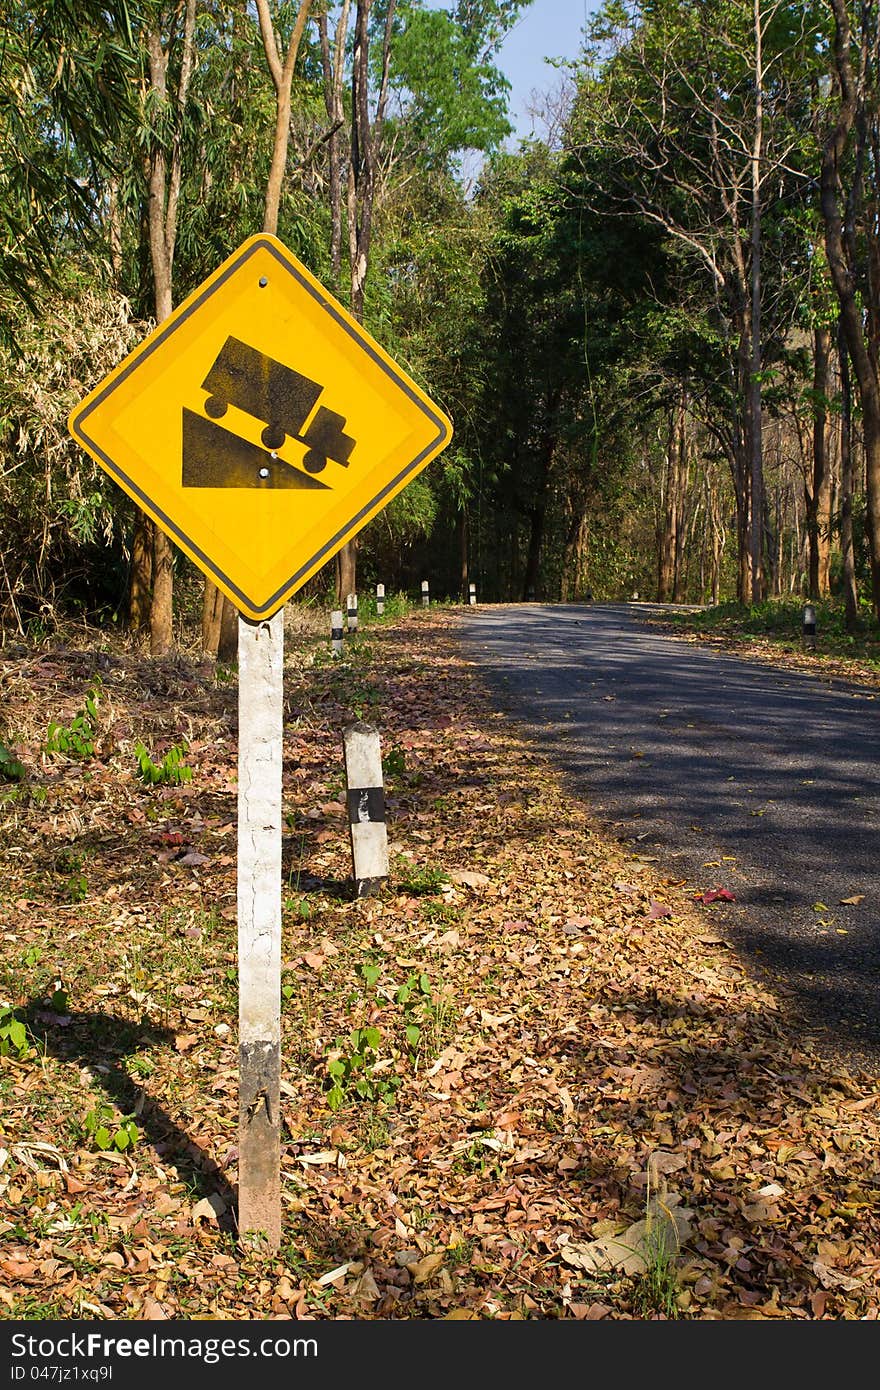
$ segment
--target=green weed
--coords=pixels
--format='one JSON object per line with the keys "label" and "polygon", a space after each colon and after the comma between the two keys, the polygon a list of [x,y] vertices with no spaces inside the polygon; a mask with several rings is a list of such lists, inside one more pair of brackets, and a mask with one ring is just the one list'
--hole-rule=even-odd
{"label": "green weed", "polygon": [[634,1292],[634,1305],[639,1316],[644,1318],[656,1313],[668,1319],[677,1319],[679,1311],[678,1306],[679,1283],[676,1268],[676,1251],[670,1247],[663,1227],[651,1234],[644,1249],[647,1265],[645,1272],[640,1278]]}
{"label": "green weed", "polygon": [[141,778],[149,784],[181,785],[192,781],[192,771],[185,762],[185,756],[189,747],[183,739],[180,744],[175,744],[166,752],[159,763],[154,760],[142,742],[135,743],[134,751]]}
{"label": "green weed", "polygon": [[22,782],[26,776],[26,770],[24,766],[9,749],[0,743],[0,780],[11,782]]}
{"label": "green weed", "polygon": [[680,1242],[675,1218],[666,1202],[666,1185],[662,1175],[658,1177],[652,1159],[649,1157],[646,1199],[645,1233],[640,1251],[647,1266],[634,1291],[634,1304],[641,1317],[657,1314],[668,1319],[678,1318],[679,1284],[676,1264]]}
{"label": "green weed", "polygon": [[452,903],[428,901],[420,909],[427,921],[440,924],[450,924],[462,919],[462,908]]}
{"label": "green weed", "polygon": [[155,1072],[155,1063],[151,1058],[145,1055],[137,1054],[126,1058],[126,1069],[131,1076],[139,1080],[148,1078]]}
{"label": "green weed", "polygon": [[122,1153],[136,1146],[139,1140],[140,1135],[133,1115],[126,1115],[117,1120],[113,1105],[107,1102],[100,1102],[84,1117],[83,1128],[84,1132],[98,1150],[103,1151],[111,1150]]}
{"label": "green weed", "polygon": [[60,753],[72,758],[83,759],[94,756],[98,727],[99,688],[97,683],[86,696],[83,709],[75,715],[68,727],[54,720],[49,723],[44,745],[45,751]]}
{"label": "green weed", "polygon": [[378,1051],[382,1037],[375,1027],[354,1028],[348,1037],[338,1037],[329,1053],[325,1086],[328,1104],[333,1111],[338,1110],[346,1100],[379,1101],[392,1104],[401,1081],[399,1077],[378,1071],[379,1058]]}
{"label": "green weed", "polygon": [[422,1038],[422,1029],[426,1013],[430,1014],[431,996],[431,985],[427,973],[411,973],[395,994],[395,1002],[403,1006],[404,1014],[404,1036],[411,1052],[415,1052]]}
{"label": "green weed", "polygon": [[311,904],[303,897],[289,897],[284,899],[283,909],[285,916],[291,917],[297,920],[308,921],[313,917],[313,910]]}
{"label": "green weed", "polygon": [[88,880],[84,872],[85,856],[70,848],[63,848],[56,856],[54,863],[55,872],[64,878],[63,894],[66,901],[73,903],[84,901],[88,894]]}
{"label": "green weed", "polygon": [[474,1173],[484,1177],[489,1176],[499,1182],[503,1176],[503,1167],[489,1139],[478,1134],[453,1162],[453,1170],[462,1173]]}
{"label": "green weed", "polygon": [[388,1145],[390,1137],[389,1127],[386,1120],[373,1109],[367,1109],[358,1120],[357,1129],[358,1136],[363,1147],[368,1152],[373,1152]]}
{"label": "green weed", "polygon": [[442,870],[429,866],[419,866],[399,857],[396,862],[396,882],[399,892],[412,896],[433,895],[439,893],[445,884],[449,882],[448,875]]}
{"label": "green weed", "polygon": [[369,988],[374,988],[378,982],[381,976],[382,968],[381,964],[370,962],[364,962],[359,967],[359,973]]}
{"label": "green weed", "polygon": [[9,1006],[2,1006],[0,1010],[0,1056],[9,1056],[20,1061],[26,1060],[31,1055],[31,1044],[26,1024],[19,1018],[15,1009]]}
{"label": "green weed", "polygon": [[67,1013],[69,1008],[69,997],[68,992],[61,980],[56,980],[52,991],[47,1000],[48,1006],[56,1013],[63,1015]]}
{"label": "green weed", "polygon": [[[404,617],[414,610],[416,606],[403,591],[385,596],[383,616],[377,621],[387,621]],[[375,613],[375,597],[371,604],[372,612]]]}
{"label": "green weed", "polygon": [[68,876],[65,885],[65,896],[70,903],[77,903],[85,900],[88,895],[88,880],[84,873],[78,872]]}
{"label": "green weed", "polygon": [[383,777],[387,780],[401,780],[406,772],[406,758],[405,751],[398,747],[392,747],[385,755],[382,760]]}

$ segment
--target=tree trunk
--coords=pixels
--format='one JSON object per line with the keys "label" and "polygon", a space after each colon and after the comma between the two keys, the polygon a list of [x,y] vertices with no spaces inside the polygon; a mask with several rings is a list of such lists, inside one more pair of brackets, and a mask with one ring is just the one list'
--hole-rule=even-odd
{"label": "tree trunk", "polygon": [[173,644],[173,575],[174,553],[172,543],[165,533],[157,525],[154,529],[153,548],[153,586],[150,616],[150,649],[152,655],[164,655],[171,651]]}
{"label": "tree trunk", "polygon": [[239,616],[238,611],[228,598],[225,597],[221,612],[219,639],[216,659],[228,667],[235,664],[238,658]]}
{"label": "tree trunk", "polygon": [[[852,37],[846,0],[830,0],[835,20],[834,63],[840,87],[840,102],[835,125],[828,133],[822,147],[821,204],[828,264],[840,308],[840,321],[855,379],[862,411],[868,533],[872,578],[872,602],[876,619],[880,620],[880,380],[876,349],[880,336],[880,304],[871,277],[864,297],[860,292],[859,239],[866,238],[872,267],[880,254],[871,218],[865,217],[856,234],[854,206],[860,201],[861,188],[844,191],[842,172],[855,130],[858,149],[854,167],[863,172],[868,152],[863,146],[869,141],[874,93],[865,91],[866,75],[872,67],[870,50],[874,35],[868,31],[867,10],[859,38],[862,60],[857,79],[852,60]],[[847,220],[845,225],[841,207],[845,207]],[[864,172],[854,175],[864,179]]]}
{"label": "tree trunk", "polygon": [[134,634],[145,632],[149,624],[152,580],[153,522],[138,508],[135,517],[131,551],[131,564],[129,588],[128,628]]}
{"label": "tree trunk", "polygon": [[523,582],[522,596],[525,601],[530,601],[539,597],[539,585],[541,550],[543,542],[546,513],[546,504],[542,499],[528,510],[529,530],[529,537],[525,572]]}
{"label": "tree trunk", "polygon": [[458,548],[459,560],[459,591],[463,602],[467,602],[469,594],[469,532],[468,519],[466,507],[462,506],[458,514],[457,521]]}
{"label": "tree trunk", "polygon": [[258,19],[265,52],[276,94],[276,107],[272,157],[265,195],[263,231],[273,235],[277,233],[281,197],[287,162],[290,128],[292,79],[300,44],[311,6],[311,0],[301,0],[283,64],[277,46],[268,0],[257,0]]}
{"label": "tree trunk", "polygon": [[761,602],[765,596],[764,563],[764,500],[762,422],[762,237],[761,164],[763,145],[763,30],[760,0],[754,0],[755,71],[755,120],[751,167],[750,282],[749,369],[747,384],[747,430],[751,489],[750,568],[751,602]]}
{"label": "tree trunk", "polygon": [[736,596],[738,603],[747,604],[751,601],[752,586],[751,541],[751,490],[752,484],[748,410],[748,381],[751,359],[748,319],[743,298],[744,286],[740,278],[744,269],[741,256],[735,283],[730,292],[733,298],[731,314],[737,337],[734,366],[731,373],[733,377],[731,423],[728,456],[736,503],[736,527],[737,561]]}
{"label": "tree trunk", "polygon": [[720,503],[717,493],[707,477],[707,513],[710,521],[711,537],[711,602],[713,606],[718,606],[720,595],[720,584],[725,542],[725,533]]}
{"label": "tree trunk", "polygon": [[[369,23],[373,0],[357,0],[352,61],[351,96],[351,151],[348,179],[348,216],[350,279],[350,307],[352,315],[358,323],[363,323],[366,282],[370,256],[378,158],[381,145],[388,95],[390,51],[396,0],[387,0],[381,67],[380,87],[371,120],[369,38]],[[348,592],[356,592],[357,537],[344,544],[339,554],[337,569],[337,599],[343,603]]]}
{"label": "tree trunk", "polygon": [[329,204],[331,219],[330,261],[332,286],[338,292],[341,279],[342,255],[342,166],[340,130],[344,117],[342,91],[345,45],[351,0],[344,0],[337,23],[333,52],[331,56],[326,14],[321,14],[318,19],[324,86],[325,105],[331,130],[328,147],[329,177]]}
{"label": "tree trunk", "polygon": [[839,419],[840,439],[841,506],[840,511],[840,535],[842,558],[842,584],[844,599],[846,628],[850,633],[857,629],[859,604],[855,566],[853,532],[852,501],[854,489],[854,475],[852,441],[852,402],[848,355],[844,336],[839,325],[838,336],[838,349],[841,390],[841,406]]}
{"label": "tree trunk", "polygon": [[[256,0],[257,15],[264,51],[275,91],[276,103],[272,156],[264,200],[263,232],[277,236],[280,207],[288,156],[292,102],[291,94],[293,77],[299,48],[309,16],[312,0],[301,0],[283,61],[279,51],[268,0]],[[222,611],[218,658],[228,665],[234,662],[238,648],[239,614],[227,599]]]}
{"label": "tree trunk", "polygon": [[[147,159],[148,200],[148,230],[157,325],[163,322],[172,312],[172,279],[178,208],[182,174],[182,125],[193,64],[196,0],[187,0],[182,12],[183,26],[180,36],[181,59],[176,92],[173,101],[168,89],[168,63],[172,44],[170,36],[166,49],[158,28],[147,29],[145,36],[151,92],[159,109],[168,109],[172,119],[173,132],[167,149],[157,141],[151,146]],[[166,654],[173,646],[173,548],[170,539],[158,525],[153,526],[153,583],[150,616],[150,644],[152,655]]]}
{"label": "tree trunk", "polygon": [[750,603],[751,585],[751,572],[749,538],[750,534],[750,478],[746,465],[747,454],[740,439],[737,446],[736,461],[732,470],[736,500],[736,526],[737,560],[736,595],[738,603],[746,604]]}
{"label": "tree trunk", "polygon": [[356,593],[356,568],[357,536],[341,548],[336,557],[336,600],[339,605],[345,605],[348,595]]}
{"label": "tree trunk", "polygon": [[675,589],[681,585],[678,571],[680,558],[684,515],[684,454],[686,395],[682,389],[670,419],[663,497],[662,529],[659,552],[657,596],[659,602],[667,602],[675,597]]}
{"label": "tree trunk", "polygon": [[685,450],[685,441],[683,438],[682,447],[684,480],[683,485],[682,507],[676,535],[672,603],[682,603],[687,587],[687,561],[689,556],[688,535],[688,520],[685,510],[686,504],[687,468]]}
{"label": "tree trunk", "polygon": [[590,594],[589,575],[589,521],[585,504],[581,502],[573,513],[566,537],[560,597],[563,602],[583,600]]}
{"label": "tree trunk", "polygon": [[201,630],[201,645],[203,654],[213,659],[217,657],[219,645],[222,612],[225,596],[207,577],[204,582]]}
{"label": "tree trunk", "polygon": [[814,366],[813,389],[814,414],[812,459],[813,471],[811,488],[807,499],[808,507],[807,520],[809,539],[809,591],[811,599],[827,598],[830,586],[830,561],[831,477],[828,420],[828,401],[831,389],[831,331],[826,325],[817,325],[814,331]]}

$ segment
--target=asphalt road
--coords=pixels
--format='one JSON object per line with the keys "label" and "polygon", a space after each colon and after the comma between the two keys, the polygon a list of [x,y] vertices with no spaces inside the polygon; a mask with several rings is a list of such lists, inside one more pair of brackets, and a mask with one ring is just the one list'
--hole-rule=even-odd
{"label": "asphalt road", "polygon": [[737,900],[712,909],[713,919],[739,954],[775,984],[819,1045],[861,1067],[880,1069],[880,695],[865,687],[770,668],[660,633],[641,622],[648,605],[487,606],[465,619],[464,645],[501,707],[548,753],[599,821],[619,839],[683,883],[683,894],[724,886]]}

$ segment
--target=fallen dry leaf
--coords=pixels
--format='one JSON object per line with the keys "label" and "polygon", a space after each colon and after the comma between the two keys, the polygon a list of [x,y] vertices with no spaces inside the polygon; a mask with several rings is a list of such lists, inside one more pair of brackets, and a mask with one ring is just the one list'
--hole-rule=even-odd
{"label": "fallen dry leaf", "polygon": [[140,1313],[138,1315],[138,1320],[168,1320],[168,1314],[163,1306],[158,1300],[148,1294],[144,1300]]}
{"label": "fallen dry leaf", "polygon": [[191,1217],[194,1222],[205,1220],[214,1225],[226,1210],[226,1201],[218,1194],[213,1194],[202,1199],[194,1205],[191,1211]]}
{"label": "fallen dry leaf", "polygon": [[414,1283],[421,1284],[427,1282],[442,1266],[446,1257],[445,1251],[431,1253],[409,1267]]}
{"label": "fallen dry leaf", "polygon": [[560,1254],[564,1261],[588,1273],[598,1274],[619,1271],[628,1276],[644,1274],[658,1256],[675,1257],[689,1236],[692,1212],[678,1206],[670,1206],[653,1201],[649,1205],[649,1216],[631,1225],[620,1234],[605,1236],[586,1244],[567,1244],[561,1247]]}
{"label": "fallen dry leaf", "polygon": [[447,876],[453,883],[475,889],[489,885],[491,881],[490,877],[483,873],[477,871],[450,869]]}
{"label": "fallen dry leaf", "polygon": [[836,1270],[832,1269],[817,1258],[813,1263],[812,1268],[823,1287],[829,1289],[836,1287],[848,1291],[852,1291],[862,1287],[865,1281],[863,1277],[850,1276]]}

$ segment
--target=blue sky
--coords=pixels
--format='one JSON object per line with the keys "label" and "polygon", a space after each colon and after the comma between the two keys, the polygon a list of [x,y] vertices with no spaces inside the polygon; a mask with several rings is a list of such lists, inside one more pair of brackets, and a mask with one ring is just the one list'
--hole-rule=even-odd
{"label": "blue sky", "polygon": [[526,110],[533,91],[553,91],[558,87],[561,74],[545,62],[545,58],[576,58],[580,50],[582,32],[589,18],[599,7],[599,0],[532,0],[514,29],[508,35],[496,59],[496,64],[512,84],[510,96],[510,119],[515,128],[515,141],[532,133],[532,121]]}

